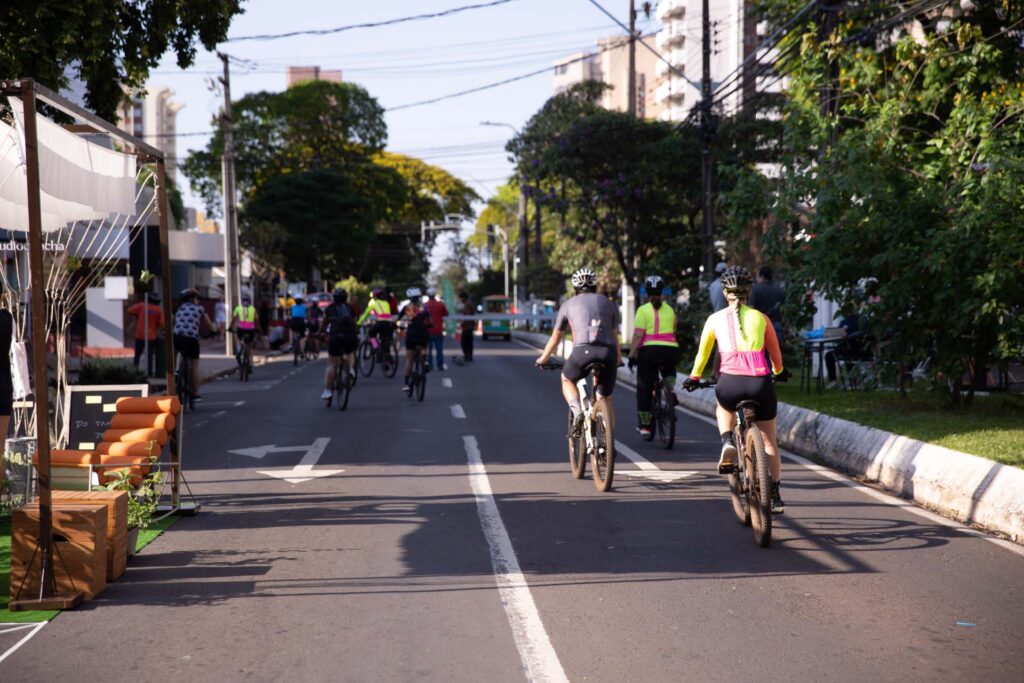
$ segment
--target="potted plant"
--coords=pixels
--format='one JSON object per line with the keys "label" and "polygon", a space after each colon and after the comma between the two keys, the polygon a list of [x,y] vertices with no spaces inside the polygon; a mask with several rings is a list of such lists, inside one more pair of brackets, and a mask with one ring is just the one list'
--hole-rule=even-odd
{"label": "potted plant", "polygon": [[153,468],[149,474],[144,477],[138,487],[134,486],[132,480],[133,476],[129,468],[118,470],[111,475],[112,481],[98,488],[103,490],[127,492],[127,553],[129,557],[136,553],[139,532],[149,527],[155,514],[163,480],[163,475],[159,468],[158,458],[151,456],[150,461]]}

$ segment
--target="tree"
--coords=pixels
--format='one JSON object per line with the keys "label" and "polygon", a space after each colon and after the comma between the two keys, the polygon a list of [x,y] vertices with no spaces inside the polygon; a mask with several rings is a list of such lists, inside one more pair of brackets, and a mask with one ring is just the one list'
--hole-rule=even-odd
{"label": "tree", "polygon": [[179,68],[185,69],[193,64],[198,43],[209,51],[226,38],[231,19],[242,12],[239,0],[119,0],[83,0],[72,3],[61,0],[33,0],[4,3],[0,8],[0,71],[4,78],[31,77],[54,90],[67,87],[71,72],[86,84],[85,102],[88,108],[105,120],[116,121],[118,108],[128,91],[143,87],[151,70],[169,49],[174,50]]}
{"label": "tree", "polygon": [[[775,183],[761,183],[763,214],[780,252],[787,252],[800,288],[812,287],[850,310],[863,310],[884,342],[884,356],[905,366],[927,359],[955,403],[960,401],[963,376],[968,375],[972,389],[981,384],[988,364],[1024,355],[1024,279],[1024,229],[1019,221],[1024,205],[1019,189],[1024,182],[1024,57],[1015,28],[1024,18],[1020,2],[974,3],[972,11],[904,12],[897,24],[881,20],[897,11],[879,4],[870,12],[844,11],[830,32],[813,25],[796,26],[787,40],[799,46],[801,59],[793,61],[784,118],[787,161]],[[838,91],[836,102],[822,101],[822,93]],[[766,3],[778,11],[789,6],[788,0]],[[743,185],[757,194],[756,182]]]}
{"label": "tree", "polygon": [[376,228],[386,208],[360,192],[348,175],[332,170],[318,169],[273,177],[263,185],[255,198],[246,205],[242,240],[251,243],[264,223],[276,224],[285,230],[285,238],[280,242],[281,256],[286,271],[300,278],[312,278],[312,269],[316,267],[331,275],[337,276],[358,271],[366,251],[374,239]]}
{"label": "tree", "polygon": [[418,222],[428,220],[442,220],[445,214],[473,215],[473,203],[480,200],[479,195],[466,183],[438,166],[434,166],[416,158],[389,152],[381,152],[373,158],[376,164],[398,172],[411,190],[406,199],[405,204],[398,209],[392,219],[400,222]]}
{"label": "tree", "polygon": [[[243,201],[254,196],[265,182],[279,175],[326,168],[353,171],[374,163],[374,157],[383,149],[387,136],[382,107],[364,88],[352,83],[335,83],[324,81],[309,81],[296,84],[281,93],[260,92],[247,95],[232,104],[235,146],[237,189]],[[216,130],[205,149],[190,153],[183,167],[194,191],[204,197],[209,215],[220,215],[221,161],[223,150],[223,133],[216,119],[212,122]]]}

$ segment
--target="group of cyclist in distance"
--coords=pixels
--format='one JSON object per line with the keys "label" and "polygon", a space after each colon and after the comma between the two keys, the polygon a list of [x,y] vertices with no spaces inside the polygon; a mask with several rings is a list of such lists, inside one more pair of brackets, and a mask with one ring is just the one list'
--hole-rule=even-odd
{"label": "group of cyclist in distance", "polygon": [[[785,512],[780,492],[781,465],[776,436],[777,399],[774,386],[775,378],[784,381],[789,373],[784,369],[778,338],[768,317],[747,305],[754,280],[748,270],[735,265],[726,269],[719,279],[729,306],[707,317],[692,368],[682,387],[690,391],[699,387],[706,366],[717,342],[721,370],[715,389],[717,401],[716,420],[722,442],[718,466],[719,474],[734,473],[738,454],[734,436],[737,406],[744,401],[757,401],[755,420],[764,437],[772,483],[771,509],[776,515]],[[597,378],[596,396],[614,424],[613,394],[618,366],[622,363],[622,349],[618,332],[616,305],[597,292],[597,276],[590,268],[581,268],[570,277],[575,294],[561,305],[556,318],[553,333],[535,364],[547,366],[567,331],[571,331],[573,347],[562,368],[561,391],[573,417],[570,437],[578,438],[583,427],[582,405],[577,384],[585,375],[590,365],[598,362],[604,369]],[[664,301],[665,281],[653,274],[643,282],[648,299],[636,312],[632,342],[628,353],[629,366],[637,372],[638,431],[646,437],[651,432],[652,389],[658,378],[674,387],[681,352],[676,334],[676,314]]]}

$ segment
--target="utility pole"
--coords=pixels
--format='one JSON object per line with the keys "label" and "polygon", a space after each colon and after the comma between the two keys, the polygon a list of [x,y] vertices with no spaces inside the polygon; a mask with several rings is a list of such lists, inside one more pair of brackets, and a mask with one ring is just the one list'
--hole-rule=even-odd
{"label": "utility pole", "polygon": [[[521,256],[524,268],[522,274],[522,288],[525,293],[528,288],[526,269],[529,263],[529,226],[527,216],[527,210],[528,206],[525,192],[525,188],[522,184],[525,180],[520,178],[521,185],[518,201],[518,218],[520,239],[516,251],[515,264],[519,263]],[[517,268],[516,279],[516,299],[515,304],[516,312],[519,313],[519,306],[518,293],[520,282],[519,272]]]}
{"label": "utility pole", "polygon": [[636,40],[635,21],[636,17],[635,0],[630,0],[629,5],[629,22],[628,63],[627,86],[628,95],[627,112],[631,117],[636,115],[637,94],[636,89],[636,65],[635,61],[636,49]]}
{"label": "utility pole", "polygon": [[[223,128],[222,189],[224,200],[224,260],[225,282],[225,303],[228,322],[230,320],[236,305],[240,304],[241,289],[240,284],[235,177],[235,157],[230,87],[229,55],[217,52],[223,63],[224,76],[220,79],[224,94],[224,105],[221,119]],[[225,354],[231,356],[234,352],[233,333],[225,331]]]}
{"label": "utility pole", "polygon": [[701,176],[703,227],[703,265],[705,278],[710,278],[713,271],[713,234],[714,230],[713,201],[713,162],[711,142],[716,126],[712,112],[710,19],[709,12],[709,0],[702,0],[703,15],[702,20],[702,79],[701,83],[702,99],[699,106],[701,114]]}

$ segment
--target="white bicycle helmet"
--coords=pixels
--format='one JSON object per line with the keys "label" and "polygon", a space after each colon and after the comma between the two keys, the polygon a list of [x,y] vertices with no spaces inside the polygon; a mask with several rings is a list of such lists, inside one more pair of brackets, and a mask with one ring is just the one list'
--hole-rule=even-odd
{"label": "white bicycle helmet", "polygon": [[597,276],[592,270],[586,267],[583,267],[576,271],[571,277],[572,284],[575,289],[590,288],[596,287],[597,281]]}
{"label": "white bicycle helmet", "polygon": [[664,280],[658,275],[649,275],[644,281],[645,288],[648,294],[655,294],[653,295],[661,294],[664,287]]}
{"label": "white bicycle helmet", "polygon": [[422,291],[417,287],[411,287],[406,290],[406,294],[409,299],[413,300],[422,297]]}

